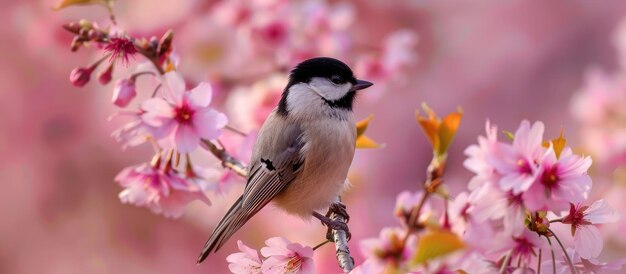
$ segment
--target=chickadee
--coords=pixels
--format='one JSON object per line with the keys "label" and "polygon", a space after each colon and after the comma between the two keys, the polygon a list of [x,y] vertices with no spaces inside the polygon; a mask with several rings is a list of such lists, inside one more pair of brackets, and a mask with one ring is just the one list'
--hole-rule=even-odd
{"label": "chickadee", "polygon": [[291,214],[305,218],[316,217],[330,228],[347,230],[347,226],[335,223],[327,217],[317,212],[330,206],[346,186],[346,177],[354,155],[356,134],[355,122],[352,107],[357,91],[372,86],[370,82],[356,79],[351,69],[341,61],[331,58],[321,57],[307,60],[299,64],[291,71],[288,83],[277,106],[267,118],[259,132],[248,170],[247,183],[243,194],[228,211],[219,223],[204,247],[198,259],[198,263],[202,262],[210,252],[219,250],[229,238],[270,201],[274,201],[276,205]]}

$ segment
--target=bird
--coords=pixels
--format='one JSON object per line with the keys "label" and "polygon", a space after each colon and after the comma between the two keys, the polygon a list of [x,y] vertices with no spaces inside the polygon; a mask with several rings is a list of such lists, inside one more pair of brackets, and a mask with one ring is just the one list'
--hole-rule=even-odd
{"label": "bird", "polygon": [[371,82],[356,79],[350,67],[341,61],[328,57],[317,57],[300,62],[291,70],[288,82],[282,93],[280,101],[268,116],[260,129],[247,170],[247,182],[242,195],[236,201],[221,220],[204,246],[197,261],[198,265],[212,252],[217,252],[235,232],[239,230],[245,223],[271,201],[279,208],[292,215],[298,216],[304,219],[317,218],[330,229],[341,229],[348,232],[347,224],[332,220],[318,211],[328,208],[348,217],[342,204],[333,203],[347,186],[347,175],[354,156],[356,133],[353,105],[358,91],[373,86]]}

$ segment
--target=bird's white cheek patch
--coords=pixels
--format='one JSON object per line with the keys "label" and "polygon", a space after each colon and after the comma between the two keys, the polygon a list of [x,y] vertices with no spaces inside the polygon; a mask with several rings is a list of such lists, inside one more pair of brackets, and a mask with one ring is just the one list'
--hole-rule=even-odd
{"label": "bird's white cheek patch", "polygon": [[336,85],[324,78],[316,78],[311,79],[309,85],[312,90],[320,96],[327,100],[332,101],[338,100],[342,98],[349,92],[352,85],[350,83],[346,83],[341,85]]}

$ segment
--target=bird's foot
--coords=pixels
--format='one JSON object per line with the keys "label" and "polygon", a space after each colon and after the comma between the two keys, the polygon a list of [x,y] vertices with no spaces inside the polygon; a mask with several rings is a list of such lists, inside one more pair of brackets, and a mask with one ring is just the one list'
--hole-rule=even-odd
{"label": "bird's foot", "polygon": [[351,238],[351,234],[348,227],[346,223],[342,221],[330,219],[329,217],[319,214],[321,213],[313,212],[313,216],[319,219],[323,225],[327,226],[328,228],[326,235],[326,239],[334,243],[333,230],[341,230],[345,232],[348,240],[348,242]]}
{"label": "bird's foot", "polygon": [[333,202],[329,207],[329,209],[325,216],[330,218],[331,217],[333,213],[338,215],[344,218],[346,225],[349,221],[350,217],[344,204],[340,202]]}

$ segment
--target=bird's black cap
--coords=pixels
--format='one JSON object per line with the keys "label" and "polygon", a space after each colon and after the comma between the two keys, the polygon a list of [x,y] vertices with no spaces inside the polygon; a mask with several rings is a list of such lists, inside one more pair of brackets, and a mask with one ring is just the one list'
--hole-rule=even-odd
{"label": "bird's black cap", "polygon": [[[336,101],[325,101],[332,107],[342,108],[351,110],[356,90],[371,86],[369,82],[357,80],[349,66],[339,60],[328,57],[319,57],[306,60],[300,63],[291,71],[288,83],[284,90],[278,106],[278,114],[287,115],[287,96],[291,86],[301,83],[308,83],[312,78],[317,77],[326,78],[338,84],[344,84],[349,82],[357,87],[346,95],[346,97]],[[362,84],[367,82],[367,86]]]}
{"label": "bird's black cap", "polygon": [[351,69],[344,63],[336,59],[328,57],[319,57],[315,58],[309,59],[298,64],[291,72],[288,87],[298,83],[307,83],[314,77],[331,78],[334,76],[339,76],[343,84],[344,83],[349,82],[355,85],[356,80]]}

